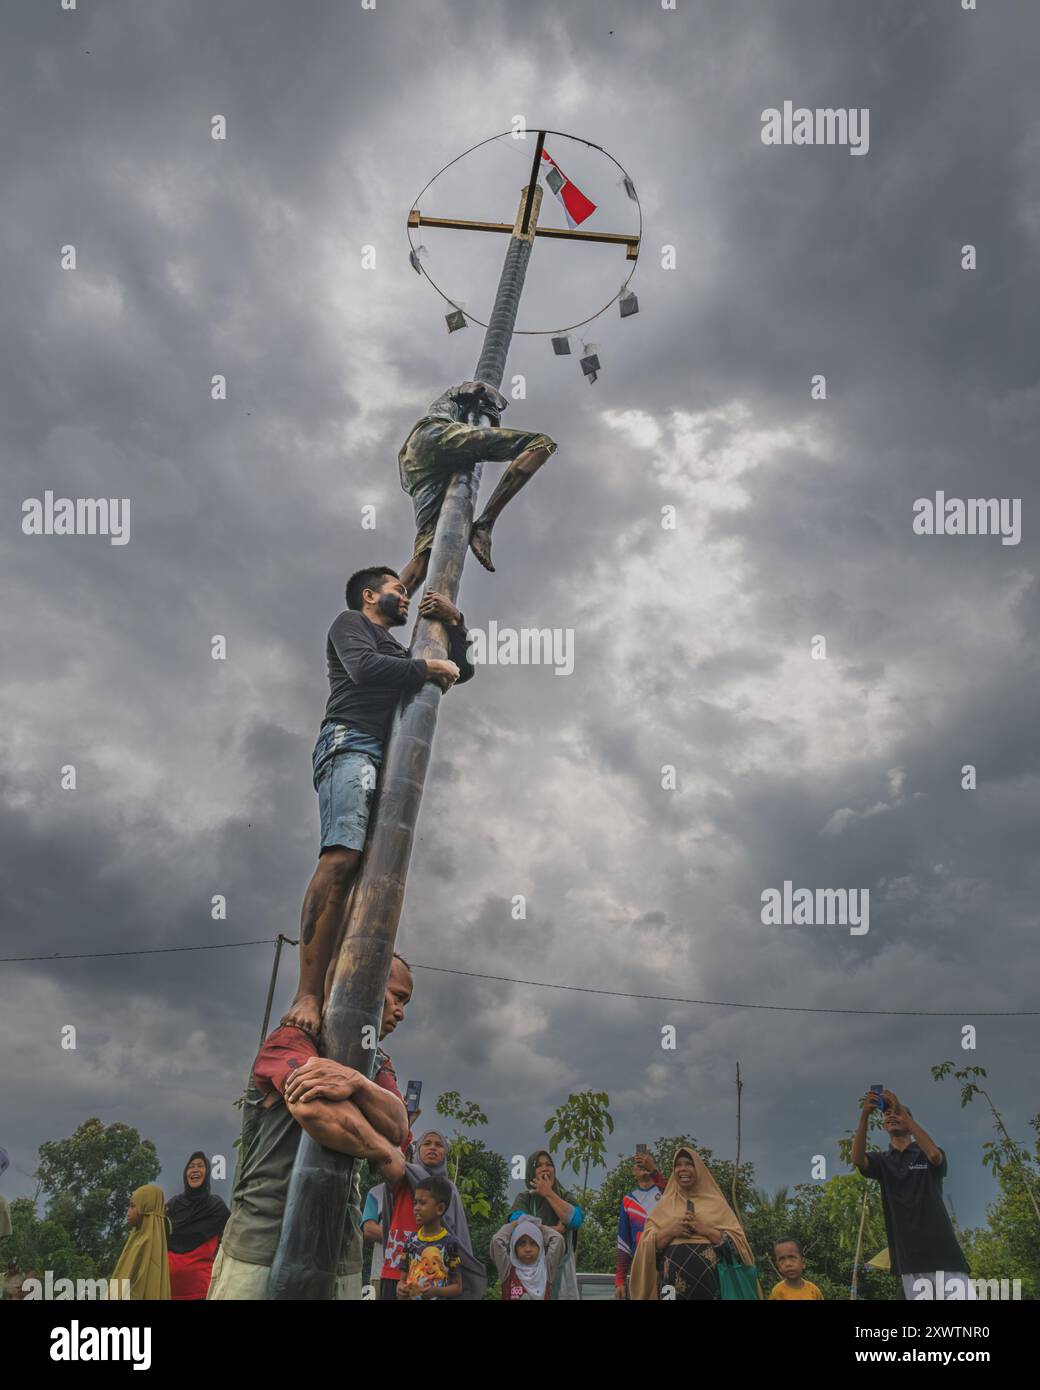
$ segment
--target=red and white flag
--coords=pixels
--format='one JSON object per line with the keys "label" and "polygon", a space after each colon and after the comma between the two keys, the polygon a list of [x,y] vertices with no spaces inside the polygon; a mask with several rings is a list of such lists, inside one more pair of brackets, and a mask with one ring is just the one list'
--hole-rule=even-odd
{"label": "red and white flag", "polygon": [[549,153],[543,147],[542,158],[550,166],[546,172],[546,182],[561,204],[569,226],[572,230],[590,216],[596,209],[596,205],[588,198],[569,180]]}

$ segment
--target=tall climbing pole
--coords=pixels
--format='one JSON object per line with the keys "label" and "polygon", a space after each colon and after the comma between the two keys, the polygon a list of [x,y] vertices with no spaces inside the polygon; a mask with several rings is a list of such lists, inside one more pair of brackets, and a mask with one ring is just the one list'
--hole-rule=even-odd
{"label": "tall climbing pole", "polygon": [[[387,985],[403,903],[407,873],[442,691],[430,680],[398,707],[386,748],[375,809],[322,1024],[321,1054],[372,1077]],[[272,1266],[267,1298],[272,1300],[333,1299],[356,1160],[323,1148],[302,1132],[286,1201],[279,1246]],[[480,223],[410,214],[409,224],[510,234],[491,316],[473,379],[500,388],[528,266],[536,234],[626,245],[630,260],[637,254],[638,238],[625,234],[592,233],[536,226],[543,192],[538,180],[546,132],[539,131],[529,184],[523,190],[514,224]],[[481,464],[452,475],[435,532],[426,586],[455,602],[468,546],[482,470]],[[446,658],[449,650],[443,623],[419,617],[410,650],[418,659]],[[491,423],[473,416],[470,423]]]}

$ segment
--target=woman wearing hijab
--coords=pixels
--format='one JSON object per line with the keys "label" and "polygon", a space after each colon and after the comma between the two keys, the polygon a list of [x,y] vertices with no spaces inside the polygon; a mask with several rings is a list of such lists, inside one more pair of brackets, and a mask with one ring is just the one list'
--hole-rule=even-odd
{"label": "woman wearing hijab", "polygon": [[558,1232],[564,1240],[564,1251],[552,1283],[551,1300],[579,1300],[575,1256],[578,1230],[584,1219],[584,1212],[571,1195],[558,1184],[551,1154],[541,1149],[528,1157],[525,1176],[525,1189],[516,1200],[510,1216],[511,1223],[525,1216],[535,1217],[545,1228]]}
{"label": "woman wearing hijab", "polygon": [[168,1222],[164,1212],[164,1195],[159,1187],[149,1184],[137,1188],[132,1195],[127,1217],[131,1230],[111,1276],[115,1280],[126,1281],[129,1298],[133,1300],[170,1300],[170,1284],[166,1240]]}
{"label": "woman wearing hijab", "polygon": [[492,1238],[489,1252],[498,1270],[501,1281],[501,1297],[503,1301],[549,1301],[555,1276],[565,1252],[564,1237],[556,1230],[545,1227],[534,1217],[522,1217],[514,1222],[508,1222]]}
{"label": "woman wearing hijab", "polygon": [[417,1183],[425,1177],[438,1176],[447,1181],[451,1189],[451,1200],[442,1217],[444,1226],[460,1245],[463,1286],[461,1300],[481,1300],[486,1287],[487,1273],[485,1266],[473,1253],[465,1212],[456,1187],[447,1176],[447,1141],[441,1133],[432,1130],[425,1133],[414,1148],[417,1161],[404,1163],[404,1178],[394,1186],[386,1185],[383,1207],[383,1229],[387,1232],[380,1298],[396,1297],[396,1282],[402,1275],[401,1258],[404,1241],[415,1232],[416,1226],[412,1197]]}
{"label": "woman wearing hijab", "polygon": [[680,1146],[673,1157],[672,1174],[660,1199],[648,1215],[631,1268],[628,1297],[632,1300],[660,1300],[662,1288],[670,1287],[676,1301],[717,1300],[721,1296],[716,1264],[728,1245],[743,1265],[754,1265],[754,1258],[739,1222],[702,1159],[690,1147]]}
{"label": "woman wearing hijab", "polygon": [[183,1174],[183,1192],[171,1200],[165,1209],[172,1228],[167,1240],[171,1296],[173,1301],[206,1300],[213,1265],[224,1227],[231,1215],[223,1200],[210,1192],[210,1163],[202,1151],[191,1154]]}

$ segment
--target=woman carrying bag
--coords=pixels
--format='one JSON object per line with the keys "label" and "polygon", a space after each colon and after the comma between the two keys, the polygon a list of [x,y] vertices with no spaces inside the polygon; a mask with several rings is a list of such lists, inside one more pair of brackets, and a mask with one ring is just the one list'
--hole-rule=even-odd
{"label": "woman carrying bag", "polygon": [[702,1159],[689,1146],[680,1146],[675,1152],[670,1179],[660,1199],[649,1214],[630,1270],[629,1300],[653,1301],[666,1298],[678,1301],[755,1300],[762,1298],[754,1258],[742,1227]]}

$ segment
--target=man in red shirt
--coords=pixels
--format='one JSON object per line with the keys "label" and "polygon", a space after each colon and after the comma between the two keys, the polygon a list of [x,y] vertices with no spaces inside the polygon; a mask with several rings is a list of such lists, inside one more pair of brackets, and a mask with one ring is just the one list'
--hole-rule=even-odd
{"label": "man in red shirt", "polygon": [[[255,1059],[244,1099],[242,1135],[230,1215],[214,1265],[208,1298],[216,1300],[264,1300],[270,1271],[279,1240],[284,1208],[301,1128],[323,1146],[373,1163],[390,1182],[400,1177],[401,1151],[409,1143],[409,1124],[390,1058],[379,1049],[374,1080],[353,1069],[317,1055],[317,1048],[307,1030],[281,1025],[268,1036]],[[337,1298],[361,1298],[361,1262],[359,1176],[357,1164],[338,1270]],[[401,956],[395,955],[388,980],[380,1036],[385,1038],[402,1020],[413,989],[411,970]]]}

